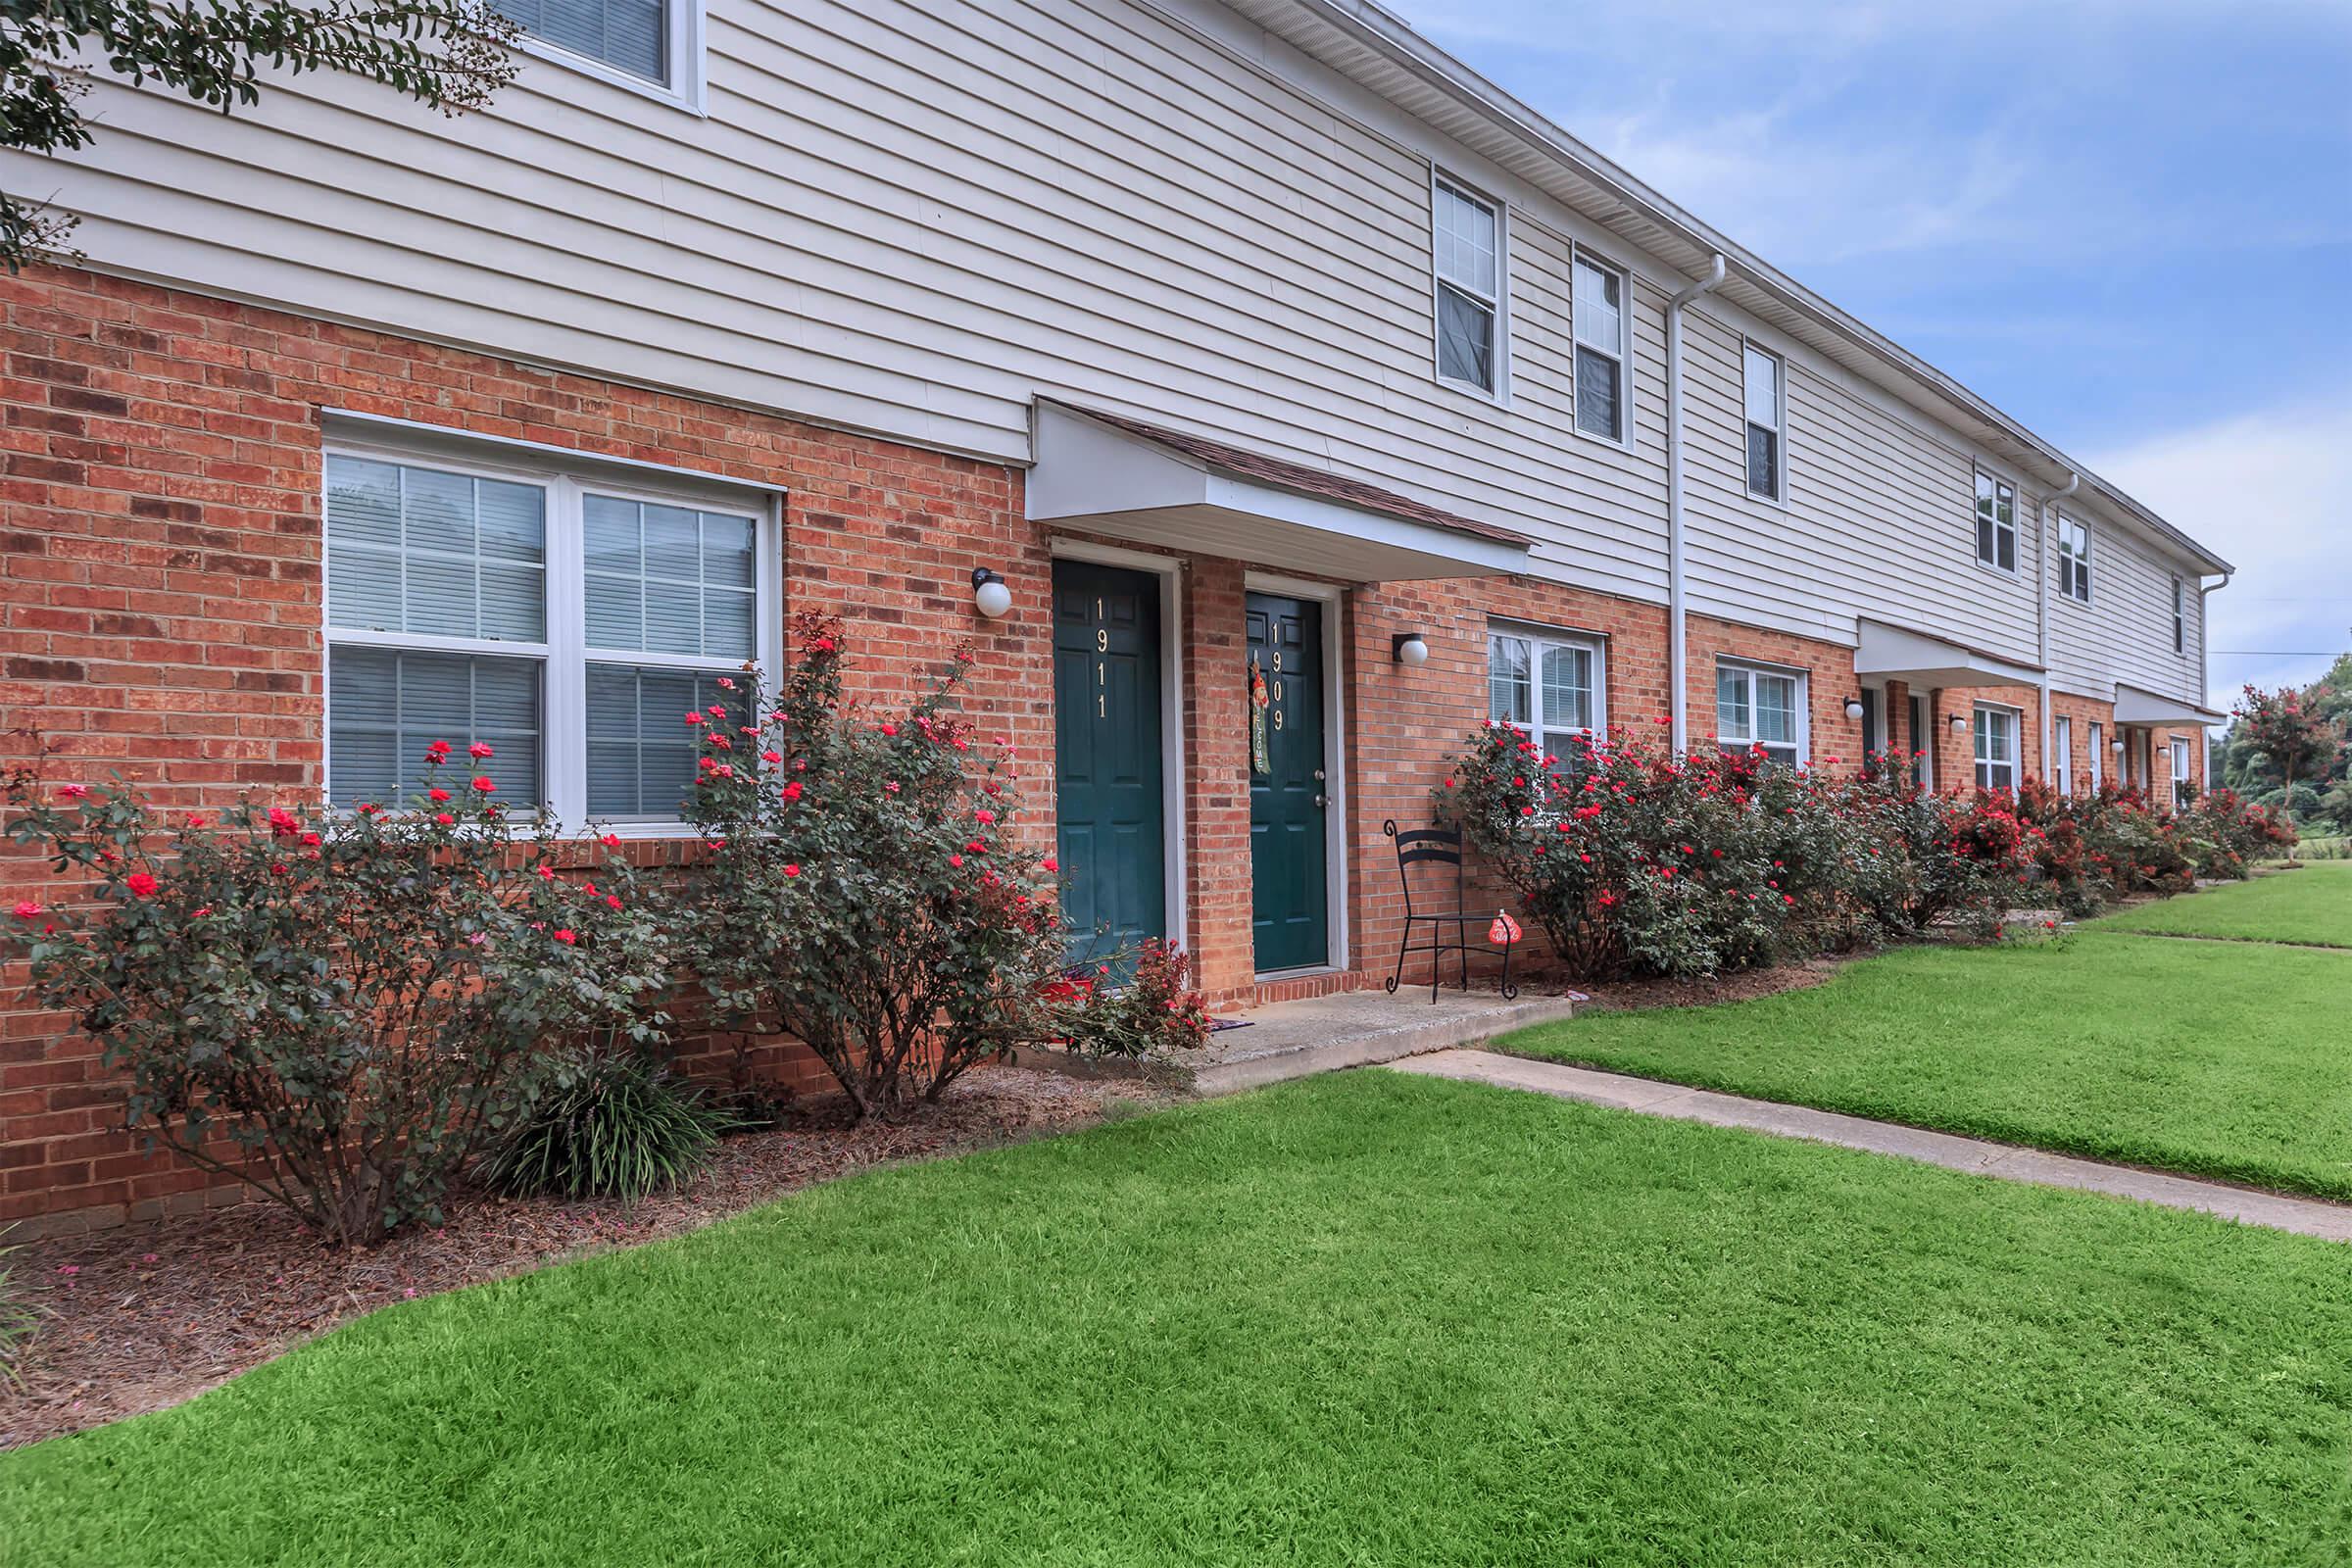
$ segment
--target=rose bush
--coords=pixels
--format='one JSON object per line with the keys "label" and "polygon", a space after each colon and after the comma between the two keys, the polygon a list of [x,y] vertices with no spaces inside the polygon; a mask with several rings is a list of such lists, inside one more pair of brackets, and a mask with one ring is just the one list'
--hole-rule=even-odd
{"label": "rose bush", "polygon": [[[13,838],[46,853],[72,892],[16,905],[15,934],[42,1004],[72,1012],[127,1080],[127,1124],[205,1169],[250,1185],[336,1242],[368,1242],[414,1218],[436,1218],[448,1183],[484,1138],[573,1057],[564,1047],[592,1029],[650,1037],[664,1020],[653,1004],[666,970],[665,943],[626,865],[598,847],[563,844],[543,817],[519,817],[496,805],[487,779],[447,777],[451,747],[437,742],[426,760],[427,793],[400,811],[367,804],[351,814],[243,801],[215,820],[196,813],[169,819],[120,782],[44,791],[29,767],[8,779]],[[559,868],[587,859],[576,878]]]}
{"label": "rose bush", "polygon": [[911,705],[883,711],[845,698],[840,622],[804,613],[794,621],[795,662],[771,709],[754,670],[728,682],[725,700],[680,720],[700,735],[702,752],[690,815],[706,846],[707,859],[677,885],[672,906],[695,967],[723,1018],[745,1029],[788,1031],[809,1045],[861,1114],[894,1113],[938,1096],[970,1066],[1011,1045],[1054,1035],[1045,990],[1064,967],[1054,860],[1009,837],[1018,805],[1009,744],[979,745],[971,724],[953,710],[969,657],[965,654]]}
{"label": "rose bush", "polygon": [[1094,1057],[1168,1059],[1203,1045],[1210,1030],[1204,997],[1192,986],[1193,960],[1178,946],[1156,939],[1145,940],[1129,959],[1124,956],[1067,971],[1047,983],[1043,994],[1054,1017],[1052,1041],[1077,1054]]}

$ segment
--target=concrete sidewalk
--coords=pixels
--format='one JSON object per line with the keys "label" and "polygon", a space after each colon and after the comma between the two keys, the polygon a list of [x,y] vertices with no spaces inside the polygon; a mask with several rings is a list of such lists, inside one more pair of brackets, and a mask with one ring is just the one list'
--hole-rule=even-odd
{"label": "concrete sidewalk", "polygon": [[1902,1157],[1997,1179],[2102,1193],[2332,1241],[2352,1243],[2352,1205],[2272,1194],[1906,1126],[1612,1073],[1470,1050],[1447,1050],[1392,1063],[1392,1070],[1496,1085],[1647,1114],[1768,1133]]}

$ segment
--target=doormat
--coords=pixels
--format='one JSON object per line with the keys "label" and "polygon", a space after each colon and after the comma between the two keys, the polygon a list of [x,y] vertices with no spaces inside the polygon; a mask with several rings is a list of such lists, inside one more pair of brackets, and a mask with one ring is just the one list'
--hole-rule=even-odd
{"label": "doormat", "polygon": [[1208,1024],[1208,1031],[1212,1033],[1254,1026],[1254,1021],[1236,1018],[1211,1018]]}

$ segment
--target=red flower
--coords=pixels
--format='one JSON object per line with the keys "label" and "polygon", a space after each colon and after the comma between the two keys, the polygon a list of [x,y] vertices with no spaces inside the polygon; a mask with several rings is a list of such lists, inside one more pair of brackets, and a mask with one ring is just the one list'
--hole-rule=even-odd
{"label": "red flower", "polygon": [[133,872],[125,881],[125,885],[129,892],[141,899],[152,897],[158,890],[159,884],[156,878],[147,872]]}
{"label": "red flower", "polygon": [[468,747],[468,756],[476,760],[485,760],[494,756],[494,748],[487,742],[475,742]]}
{"label": "red flower", "polygon": [[780,753],[771,749],[763,751],[760,755],[763,761],[771,765],[779,763],[783,760]]}
{"label": "red flower", "polygon": [[433,820],[438,824],[445,827],[453,825],[455,820],[454,816],[447,812],[435,813]]}
{"label": "red flower", "polygon": [[683,722],[690,726],[703,725],[706,721],[705,716],[699,711],[689,711],[684,716]]}
{"label": "red flower", "polygon": [[949,860],[952,867],[960,868],[964,862],[964,857],[960,854],[951,854]]}
{"label": "red flower", "polygon": [[1047,857],[1041,862],[1042,868],[1049,872],[1057,872],[1059,868],[1057,860],[1054,857]]}
{"label": "red flower", "polygon": [[292,813],[281,808],[271,807],[268,812],[268,820],[274,837],[292,837],[299,829],[299,823]]}
{"label": "red flower", "polygon": [[15,915],[22,919],[35,919],[44,912],[44,906],[35,901],[27,900],[17,904],[14,908]]}
{"label": "red flower", "polygon": [[801,799],[804,791],[802,783],[797,779],[786,784],[781,791],[782,798],[787,801],[796,802]]}
{"label": "red flower", "polygon": [[789,878],[797,878],[801,872],[801,866],[797,863],[787,863],[783,868],[783,874]]}
{"label": "red flower", "polygon": [[76,783],[61,786],[56,793],[60,799],[71,800],[80,800],[86,798],[89,792],[86,785]]}
{"label": "red flower", "polygon": [[576,941],[576,934],[568,928],[558,928],[552,934],[555,940],[565,945],[573,945]]}
{"label": "red flower", "polygon": [[470,787],[477,792],[488,795],[496,790],[496,783],[486,775],[477,776],[470,780]]}
{"label": "red flower", "polygon": [[[201,813],[193,813],[187,819],[187,827],[192,830],[201,830],[209,826],[209,819]],[[360,809],[364,812],[373,809],[372,807],[363,806]]]}
{"label": "red flower", "polygon": [[610,850],[618,850],[621,846],[621,842],[616,835],[609,833],[602,837],[600,841],[604,847]]}
{"label": "red flower", "polygon": [[435,740],[426,747],[427,757],[437,762],[446,758],[452,750],[451,744],[443,740]]}
{"label": "red flower", "polygon": [[975,820],[984,825],[993,824],[997,819],[994,812],[986,808],[981,808],[974,811]]}
{"label": "red flower", "polygon": [[314,831],[302,833],[300,842],[306,847],[317,847],[322,842],[319,834]]}
{"label": "red flower", "polygon": [[622,908],[622,902],[616,895],[605,895],[605,902],[612,909],[618,910]]}
{"label": "red flower", "polygon": [[450,792],[442,788],[436,787],[428,790],[428,800],[436,805],[448,802],[451,798]]}

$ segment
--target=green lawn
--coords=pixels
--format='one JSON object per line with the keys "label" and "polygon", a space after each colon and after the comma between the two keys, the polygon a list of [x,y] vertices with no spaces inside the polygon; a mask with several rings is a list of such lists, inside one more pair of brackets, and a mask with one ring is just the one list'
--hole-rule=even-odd
{"label": "green lawn", "polygon": [[2318,1195],[2352,1200],[2352,1059],[2343,1019],[2352,998],[2352,953],[2087,932],[2048,948],[1913,948],[1852,964],[1821,987],[1737,1004],[1590,1015],[1510,1035],[1500,1049],[1847,1112]]}
{"label": "green lawn", "polygon": [[2352,948],[2352,861],[2314,862],[2300,869],[2157,902],[2103,918],[2097,925],[2119,930]]}
{"label": "green lawn", "polygon": [[0,1561],[21,1564],[2266,1564],[2323,1561],[2322,1543],[2350,1529],[2352,1250],[2115,1200],[1986,1181],[1893,1160],[1372,1070],[1329,1078],[952,1162],[887,1171],[809,1192],[692,1237],[378,1312],[182,1408],[0,1457]]}

